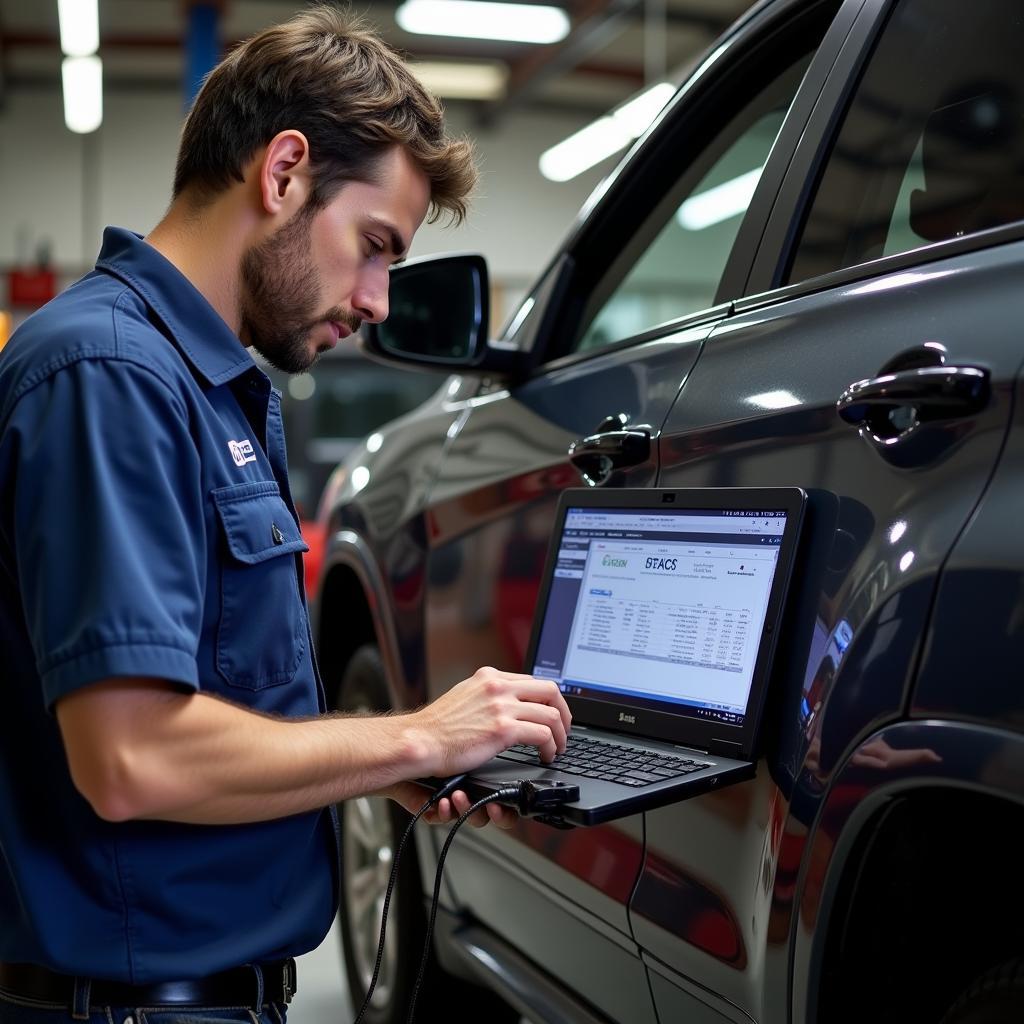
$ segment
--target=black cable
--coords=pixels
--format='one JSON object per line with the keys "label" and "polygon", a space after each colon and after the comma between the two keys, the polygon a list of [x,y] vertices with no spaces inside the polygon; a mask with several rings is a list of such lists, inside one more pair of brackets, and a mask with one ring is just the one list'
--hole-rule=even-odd
{"label": "black cable", "polygon": [[397,874],[402,851],[417,821],[441,799],[451,793],[466,777],[465,773],[452,777],[436,790],[410,820],[396,849],[383,904],[380,934],[375,965],[363,1003],[353,1023],[360,1024],[368,1007],[377,983],[384,953],[388,912]]}
{"label": "black cable", "polygon": [[473,813],[488,804],[498,800],[518,797],[520,788],[518,784],[515,786],[502,788],[482,798],[468,808],[458,819],[451,828],[441,851],[437,866],[430,914],[425,935],[423,952],[417,977],[410,999],[406,1024],[413,1024],[417,999],[424,977],[431,947],[431,942],[438,906],[444,863],[449,849],[457,831]]}

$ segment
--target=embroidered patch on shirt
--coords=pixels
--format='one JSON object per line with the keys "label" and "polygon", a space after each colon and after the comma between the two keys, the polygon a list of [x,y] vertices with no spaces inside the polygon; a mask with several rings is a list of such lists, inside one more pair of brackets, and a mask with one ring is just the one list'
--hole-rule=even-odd
{"label": "embroidered patch on shirt", "polygon": [[240,441],[232,440],[227,441],[228,446],[235,464],[241,467],[247,463],[256,461],[256,457],[252,443],[247,438]]}

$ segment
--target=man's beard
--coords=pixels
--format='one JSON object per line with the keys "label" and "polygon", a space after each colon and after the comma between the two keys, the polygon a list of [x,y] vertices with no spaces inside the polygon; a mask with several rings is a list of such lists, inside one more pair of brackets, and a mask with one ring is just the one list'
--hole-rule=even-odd
{"label": "man's beard", "polygon": [[312,330],[326,321],[345,323],[355,332],[360,320],[338,307],[315,314],[321,291],[320,276],[311,257],[311,226],[315,210],[306,206],[272,236],[249,249],[243,257],[241,266],[242,292],[240,315],[240,333],[246,344],[250,344],[273,366],[289,374],[307,371],[318,359],[320,353],[310,350],[309,337]]}

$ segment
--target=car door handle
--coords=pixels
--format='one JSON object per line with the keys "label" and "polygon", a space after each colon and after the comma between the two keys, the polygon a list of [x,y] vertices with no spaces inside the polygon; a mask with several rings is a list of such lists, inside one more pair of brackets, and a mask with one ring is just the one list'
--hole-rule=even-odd
{"label": "car door handle", "polygon": [[944,365],[907,370],[860,381],[849,386],[841,395],[836,406],[838,414],[847,422],[858,426],[865,424],[877,414],[903,407],[913,407],[915,421],[951,419],[972,415],[984,407],[990,398],[989,371],[975,367],[952,367]]}
{"label": "car door handle", "polygon": [[646,425],[638,425],[627,429],[609,430],[593,434],[573,442],[568,449],[569,458],[580,472],[586,483],[595,486],[603,484],[614,471],[646,462],[650,456],[652,428]]}

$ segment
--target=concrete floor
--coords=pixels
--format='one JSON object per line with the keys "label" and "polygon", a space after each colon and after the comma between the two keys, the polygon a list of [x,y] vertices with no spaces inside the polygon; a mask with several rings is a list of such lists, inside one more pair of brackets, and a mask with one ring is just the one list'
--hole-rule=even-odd
{"label": "concrete floor", "polygon": [[289,1009],[288,1024],[350,1024],[354,1017],[343,969],[339,928],[336,920],[330,933],[318,948],[297,959],[297,972],[299,991]]}
{"label": "concrete floor", "polygon": [[[356,1013],[351,1004],[343,969],[339,926],[337,919],[330,933],[318,948],[297,959],[297,971],[299,991],[289,1009],[287,1019],[289,1024],[351,1024]],[[524,1017],[519,1024],[531,1024]]]}

